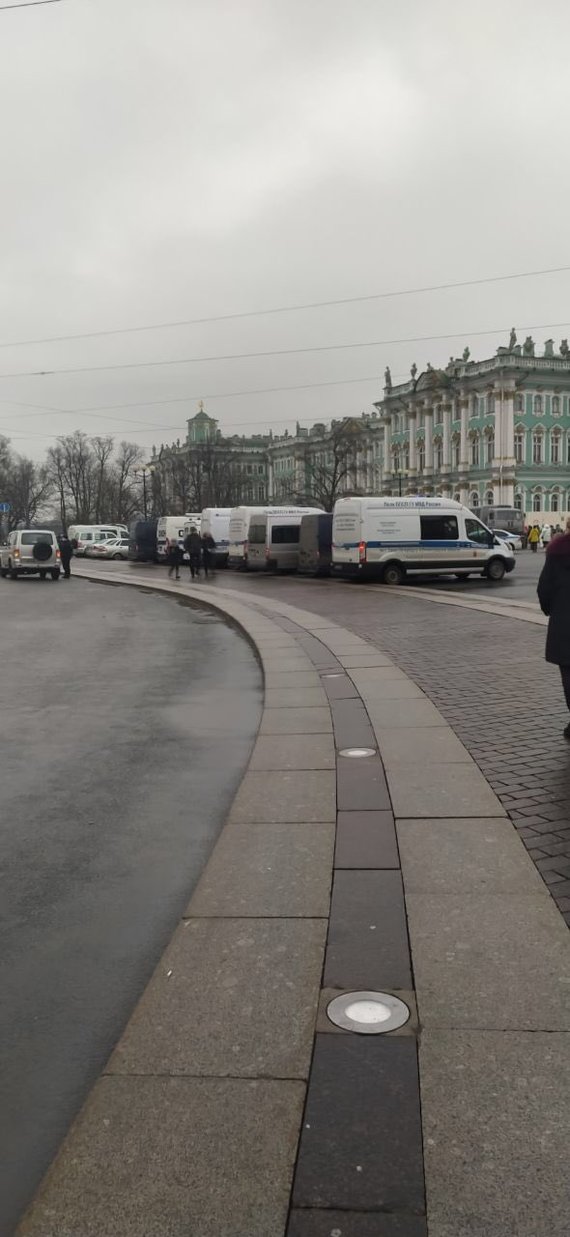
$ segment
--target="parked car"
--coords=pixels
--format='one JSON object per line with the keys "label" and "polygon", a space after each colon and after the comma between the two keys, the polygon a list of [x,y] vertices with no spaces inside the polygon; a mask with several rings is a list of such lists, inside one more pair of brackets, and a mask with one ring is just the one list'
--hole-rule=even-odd
{"label": "parked car", "polygon": [[129,552],[129,537],[112,538],[105,541],[92,544],[86,550],[86,556],[95,558],[120,559],[128,560]]}
{"label": "parked car", "polygon": [[519,535],[506,530],[498,529],[493,529],[495,536],[499,538],[511,547],[514,551],[522,550],[523,546],[522,537]]}
{"label": "parked car", "polygon": [[10,533],[6,544],[0,548],[0,575],[5,579],[8,575],[12,581],[25,574],[39,574],[41,579],[46,579],[48,572],[54,581],[59,580],[61,567],[61,556],[56,534],[51,530],[31,530],[19,529]]}

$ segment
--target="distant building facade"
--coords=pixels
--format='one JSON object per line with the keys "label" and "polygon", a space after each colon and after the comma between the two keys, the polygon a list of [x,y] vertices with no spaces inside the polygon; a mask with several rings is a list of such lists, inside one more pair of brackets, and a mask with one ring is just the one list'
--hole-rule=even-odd
{"label": "distant building facade", "polygon": [[[314,501],[330,509],[338,493],[437,494],[457,499],[474,510],[484,506],[504,505],[517,507],[529,517],[557,523],[570,511],[570,353],[566,339],[556,351],[550,339],[539,357],[530,338],[518,345],[514,329],[508,344],[487,360],[472,361],[467,348],[461,359],[451,358],[445,370],[429,367],[419,375],[414,365],[408,381],[394,385],[387,369],[383,395],[369,412],[329,424],[320,421],[308,429],[297,426],[294,434],[225,437],[203,408],[188,421],[187,440],[153,450],[151,462],[162,507],[174,511],[188,509],[180,477],[197,502],[210,486],[207,505],[255,504]],[[195,487],[200,467],[203,485]]]}

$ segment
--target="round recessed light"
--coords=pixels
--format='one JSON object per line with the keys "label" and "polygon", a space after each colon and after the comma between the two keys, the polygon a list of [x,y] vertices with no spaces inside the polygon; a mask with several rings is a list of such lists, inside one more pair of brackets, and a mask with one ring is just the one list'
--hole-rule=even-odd
{"label": "round recessed light", "polygon": [[346,677],[340,672],[333,672],[329,673],[324,673],[321,677],[325,678],[329,678]]}
{"label": "round recessed light", "polygon": [[410,1017],[410,1010],[402,1000],[390,994],[371,991],[361,991],[342,994],[331,1001],[327,1008],[327,1015],[332,1022],[342,1029],[362,1034],[377,1034],[392,1031],[404,1025]]}
{"label": "round recessed light", "polygon": [[362,758],[376,755],[375,749],[364,747],[354,747],[340,750],[339,755],[344,757],[353,758]]}

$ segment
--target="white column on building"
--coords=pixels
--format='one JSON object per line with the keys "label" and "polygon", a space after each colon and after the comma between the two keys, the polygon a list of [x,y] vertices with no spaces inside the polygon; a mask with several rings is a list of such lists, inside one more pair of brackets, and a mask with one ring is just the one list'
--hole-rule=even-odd
{"label": "white column on building", "polygon": [[268,500],[272,500],[274,493],[274,470],[273,459],[269,456],[267,464],[267,496]]}
{"label": "white column on building", "polygon": [[451,433],[452,411],[452,405],[448,403],[443,405],[443,470],[446,474],[451,471]]}
{"label": "white column on building", "polygon": [[409,415],[409,470],[410,474],[415,476],[417,472],[417,456],[416,433],[416,408],[410,408]]}
{"label": "white column on building", "polygon": [[514,410],[515,386],[514,379],[505,381],[501,389],[496,385],[495,390],[495,453],[493,465],[493,485],[496,503],[514,507],[515,466],[514,445]]}
{"label": "white column on building", "polygon": [[469,402],[469,396],[467,390],[462,390],[460,396],[459,404],[460,408],[460,442],[459,485],[461,502],[467,505],[469,488],[468,481],[469,464],[468,451]]}
{"label": "white column on building", "polygon": [[425,474],[426,478],[433,478],[433,432],[434,412],[433,407],[426,408],[425,421]]}
{"label": "white column on building", "polygon": [[392,472],[391,437],[391,419],[390,415],[386,415],[383,420],[384,430],[384,450],[383,473],[383,481],[391,480]]}

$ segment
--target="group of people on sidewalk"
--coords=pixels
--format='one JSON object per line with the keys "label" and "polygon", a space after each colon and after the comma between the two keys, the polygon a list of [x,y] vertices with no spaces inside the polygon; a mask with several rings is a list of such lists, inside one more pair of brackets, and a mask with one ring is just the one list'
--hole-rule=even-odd
{"label": "group of people on sidewalk", "polygon": [[524,548],[526,548],[526,544],[530,545],[531,551],[535,553],[537,552],[539,544],[546,549],[554,537],[562,534],[563,530],[559,524],[553,527],[549,524],[545,524],[541,527],[537,522],[536,524],[526,526],[522,535]]}
{"label": "group of people on sidewalk", "polygon": [[180,580],[180,567],[184,561],[184,551],[188,554],[190,574],[192,580],[199,578],[203,568],[205,578],[208,579],[214,565],[213,555],[217,545],[210,533],[199,534],[197,528],[192,526],[181,547],[178,541],[170,541],[167,552],[168,575]]}

